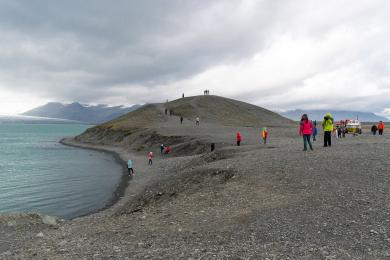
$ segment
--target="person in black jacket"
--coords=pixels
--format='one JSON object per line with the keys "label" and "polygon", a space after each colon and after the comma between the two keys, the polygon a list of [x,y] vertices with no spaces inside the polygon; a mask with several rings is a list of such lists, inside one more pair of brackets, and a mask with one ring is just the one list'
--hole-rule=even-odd
{"label": "person in black jacket", "polygon": [[376,135],[376,133],[378,129],[376,125],[374,125],[376,124],[372,125],[371,130],[372,134],[375,135]]}

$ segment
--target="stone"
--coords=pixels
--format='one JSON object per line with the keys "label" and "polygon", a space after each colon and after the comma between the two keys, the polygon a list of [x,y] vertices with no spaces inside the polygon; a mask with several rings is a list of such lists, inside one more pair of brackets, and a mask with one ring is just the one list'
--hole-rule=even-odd
{"label": "stone", "polygon": [[57,219],[54,217],[45,215],[45,216],[42,217],[42,222],[47,225],[52,226],[58,225],[57,224]]}

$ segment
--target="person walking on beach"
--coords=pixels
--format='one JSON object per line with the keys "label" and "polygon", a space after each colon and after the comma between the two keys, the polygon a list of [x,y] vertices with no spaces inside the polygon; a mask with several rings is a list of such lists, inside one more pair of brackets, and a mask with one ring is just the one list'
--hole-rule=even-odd
{"label": "person walking on beach", "polygon": [[196,117],[196,125],[199,126],[200,122],[200,121],[199,117]]}
{"label": "person walking on beach", "polygon": [[148,160],[148,165],[152,165],[153,163],[152,158],[153,160],[153,153],[154,152],[150,151],[147,156]]}
{"label": "person walking on beach", "polygon": [[318,131],[316,121],[314,121],[313,130],[313,135],[312,133],[313,138],[313,142],[316,141],[316,137],[318,133]]}
{"label": "person walking on beach", "polygon": [[268,135],[268,131],[266,127],[263,127],[261,134],[263,142],[263,144],[266,144],[267,143],[267,139],[269,134]]}
{"label": "person walking on beach", "polygon": [[330,113],[327,113],[322,121],[322,125],[324,132],[324,147],[331,147],[331,135],[334,127],[333,124],[334,121]]}
{"label": "person walking on beach", "polygon": [[371,131],[374,136],[375,136],[378,129],[378,127],[374,124],[373,126],[372,124]]}
{"label": "person walking on beach", "polygon": [[241,133],[239,132],[237,132],[236,137],[237,146],[240,146],[242,139]]}
{"label": "person walking on beach", "polygon": [[383,135],[384,130],[385,126],[383,122],[384,121],[380,121],[377,128],[378,128],[379,134],[379,135]]}
{"label": "person walking on beach", "polygon": [[129,176],[133,176],[134,174],[133,165],[132,160],[129,159],[127,163],[128,170]]}
{"label": "person walking on beach", "polygon": [[314,127],[311,121],[309,121],[307,114],[303,114],[301,118],[299,133],[301,137],[302,136],[303,137],[304,147],[303,151],[307,151],[307,144],[309,144],[310,149],[313,150],[313,148],[311,142],[311,136],[313,132]]}
{"label": "person walking on beach", "polygon": [[183,124],[183,116],[181,116],[180,119],[180,123]]}
{"label": "person walking on beach", "polygon": [[164,144],[161,144],[160,147],[160,152],[162,156],[165,148]]}

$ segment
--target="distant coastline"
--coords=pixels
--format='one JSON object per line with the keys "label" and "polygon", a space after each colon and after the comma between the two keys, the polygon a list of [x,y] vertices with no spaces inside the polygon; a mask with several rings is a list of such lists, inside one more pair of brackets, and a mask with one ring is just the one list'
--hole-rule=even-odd
{"label": "distant coastline", "polygon": [[73,124],[88,125],[92,125],[87,123],[79,121],[65,119],[57,118],[42,117],[36,116],[16,115],[11,115],[13,116],[7,115],[0,115],[0,124],[2,123],[6,123],[37,124]]}

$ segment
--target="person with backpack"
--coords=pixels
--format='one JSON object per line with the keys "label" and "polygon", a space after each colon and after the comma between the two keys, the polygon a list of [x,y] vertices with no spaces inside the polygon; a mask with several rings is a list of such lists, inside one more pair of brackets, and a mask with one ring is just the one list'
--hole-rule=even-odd
{"label": "person with backpack", "polygon": [[133,164],[132,160],[129,159],[127,163],[127,165],[129,176],[133,176],[134,175]]}
{"label": "person with backpack", "polygon": [[314,127],[311,121],[309,121],[307,114],[303,114],[301,118],[299,132],[300,136],[302,136],[303,137],[304,147],[303,151],[307,151],[307,144],[309,144],[310,149],[313,150],[313,148],[311,142],[311,136],[313,132]]}
{"label": "person with backpack", "polygon": [[267,143],[267,139],[269,134],[267,128],[265,127],[263,127],[261,134],[263,142],[263,144],[266,144]]}
{"label": "person with backpack", "polygon": [[380,121],[377,128],[378,128],[379,134],[379,135],[383,135],[384,130],[385,126],[383,122],[384,121]]}
{"label": "person with backpack", "polygon": [[153,153],[154,152],[150,151],[147,156],[148,160],[148,165],[152,165],[153,163],[152,158],[153,160]]}
{"label": "person with backpack", "polygon": [[327,113],[322,121],[322,125],[324,132],[324,147],[331,147],[331,138],[332,132],[334,128],[334,121],[330,113]]}
{"label": "person with backpack", "polygon": [[371,131],[374,136],[375,136],[378,129],[378,127],[374,124],[373,126],[372,124]]}
{"label": "person with backpack", "polygon": [[237,132],[236,137],[237,146],[240,146],[242,139],[241,133],[239,132]]}

